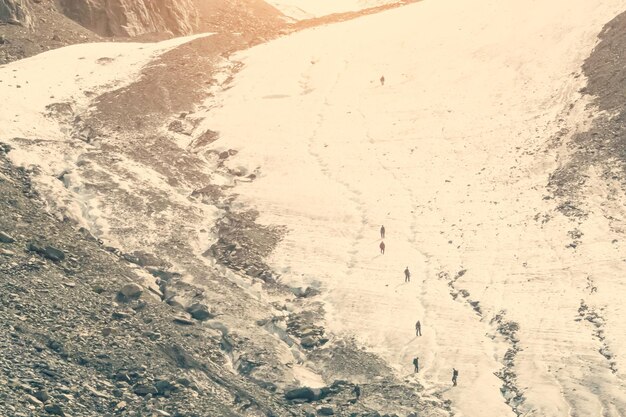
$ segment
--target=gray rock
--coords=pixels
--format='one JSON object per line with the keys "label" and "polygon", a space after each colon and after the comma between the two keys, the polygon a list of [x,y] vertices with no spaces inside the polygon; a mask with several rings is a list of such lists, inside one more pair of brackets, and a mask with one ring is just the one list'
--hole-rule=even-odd
{"label": "gray rock", "polygon": [[335,414],[333,408],[329,406],[322,406],[323,407],[319,407],[317,410],[318,415],[326,416],[333,415]]}
{"label": "gray rock", "polygon": [[131,314],[125,312],[119,311],[117,311],[112,313],[112,318],[120,320],[122,319],[126,319],[131,317]]}
{"label": "gray rock", "polygon": [[65,254],[63,251],[52,246],[47,246],[43,247],[35,243],[32,242],[28,244],[27,249],[30,251],[38,253],[46,258],[51,260],[57,262],[61,261],[65,259]]}
{"label": "gray rock", "polygon": [[10,235],[4,232],[0,231],[0,242],[5,243],[14,243],[15,241],[15,239]]}
{"label": "gray rock", "polygon": [[54,247],[50,246],[46,246],[44,250],[44,257],[54,261],[61,261],[65,259],[65,253],[62,251]]}
{"label": "gray rock", "polygon": [[2,22],[17,25],[22,25],[29,28],[33,25],[30,8],[26,0],[2,0],[0,3],[0,22]]}
{"label": "gray rock", "polygon": [[106,327],[102,329],[102,335],[106,337],[110,335],[115,333],[115,329],[114,329],[110,327]]}
{"label": "gray rock", "polygon": [[164,379],[160,379],[155,382],[155,387],[160,395],[168,391],[174,391],[176,388],[176,386],[172,384],[173,383],[168,380]]}
{"label": "gray rock", "polygon": [[15,256],[15,252],[8,250],[0,248],[0,255],[10,257]]}
{"label": "gray rock", "polygon": [[301,339],[301,346],[306,349],[311,349],[315,347],[319,344],[317,339],[315,337],[311,336],[307,336]]}
{"label": "gray rock", "polygon": [[47,402],[50,398],[49,394],[44,390],[41,390],[34,393],[34,397],[38,399],[39,401],[43,403]]}
{"label": "gray rock", "polygon": [[44,407],[45,411],[49,414],[56,415],[64,417],[66,416],[63,410],[60,405],[56,404],[49,404]]}
{"label": "gray rock", "polygon": [[123,286],[120,291],[120,294],[125,297],[131,299],[135,298],[139,298],[143,291],[143,288],[139,285],[135,283],[130,283]]}
{"label": "gray rock", "polygon": [[142,396],[153,395],[158,393],[158,391],[153,385],[147,384],[138,384],[133,387],[133,392],[137,395]]}
{"label": "gray rock", "polygon": [[195,303],[186,309],[187,311],[194,319],[202,321],[214,318],[216,316],[211,313],[206,305],[198,303]]}
{"label": "gray rock", "polygon": [[173,318],[173,322],[177,324],[190,326],[194,324],[195,323],[191,320],[187,318],[180,316]]}
{"label": "gray rock", "polygon": [[304,387],[300,387],[287,391],[284,395],[285,399],[290,400],[303,400],[311,402],[319,400],[325,397],[326,393],[324,390],[315,388]]}
{"label": "gray rock", "polygon": [[43,405],[41,401],[40,401],[35,397],[29,394],[25,394],[23,398],[24,398],[25,401],[29,403],[37,406],[41,406]]}

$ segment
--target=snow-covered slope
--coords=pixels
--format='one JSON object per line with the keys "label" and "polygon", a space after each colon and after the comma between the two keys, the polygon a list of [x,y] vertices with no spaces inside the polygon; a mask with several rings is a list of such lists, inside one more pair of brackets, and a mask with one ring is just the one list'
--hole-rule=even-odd
{"label": "snow-covered slope", "polygon": [[[252,377],[281,387],[294,381],[318,386],[329,383],[285,324],[307,302],[264,291],[261,279],[209,257],[219,233],[216,222],[234,223],[224,212],[257,208],[264,223],[287,226],[288,232],[269,262],[285,285],[320,287],[326,326],[330,344],[352,340],[383,358],[412,391],[418,381],[436,406],[449,399],[456,416],[626,416],[624,371],[626,350],[622,233],[610,228],[608,216],[624,217],[619,199],[610,213],[602,198],[605,191],[594,170],[582,173],[588,177],[586,217],[572,220],[562,215],[545,184],[567,148],[554,140],[587,128],[596,110],[578,92],[586,83],[579,70],[603,25],[626,8],[624,0],[494,1],[427,0],[382,13],[294,34],[238,54],[244,68],[231,79],[230,46],[210,43],[151,66],[164,71],[141,84],[140,73],[153,58],[186,39],[157,44],[106,44],[74,46],[0,67],[0,140],[12,143],[11,160],[22,165],[40,165],[33,177],[45,198],[73,211],[71,217],[126,254],[144,250],[173,265],[187,291],[220,308],[221,314],[214,328],[242,336],[230,358],[234,370],[238,355],[263,352]],[[376,5],[362,2],[302,2],[302,18]],[[384,406],[374,393],[365,391],[361,402],[379,411]],[[208,97],[204,106],[180,105],[180,96]],[[386,226],[386,254],[379,253],[380,225]],[[198,51],[219,55],[212,61],[191,61]],[[451,387],[452,367],[460,371],[458,387]],[[152,97],[166,102],[164,106],[143,106]],[[353,377],[372,384],[371,374],[364,372]],[[414,375],[412,361],[418,355],[421,371]],[[421,320],[423,336],[415,336],[415,321]],[[411,282],[404,282],[405,266],[412,272]],[[172,304],[186,303],[183,292]]]}
{"label": "snow-covered slope", "polygon": [[[230,164],[261,172],[257,181],[237,186],[242,201],[261,210],[263,222],[288,225],[290,232],[271,260],[285,282],[318,285],[323,289],[328,325],[337,333],[352,336],[389,361],[402,376],[412,374],[412,358],[419,355],[422,368],[416,377],[431,392],[451,400],[453,408],[462,416],[592,416],[626,415],[624,310],[619,306],[624,294],[622,244],[613,240],[605,218],[594,210],[599,201],[589,200],[590,217],[579,225],[558,214],[545,188],[549,174],[557,165],[555,150],[546,148],[550,138],[563,128],[582,129],[594,109],[585,107],[578,90],[585,84],[579,68],[594,46],[600,28],[626,6],[623,1],[473,1],[438,0],[424,2],[345,23],[304,32],[254,48],[239,56],[246,67],[237,76],[234,87],[218,98],[222,107],[207,114],[206,126],[222,134],[215,147],[240,151]],[[385,255],[378,254],[380,224],[387,228]],[[459,386],[451,388],[452,367],[460,371]],[[415,337],[414,322],[420,318],[424,336]],[[407,265],[412,272],[412,282],[404,283],[403,270]]]}
{"label": "snow-covered slope", "polygon": [[396,2],[396,0],[268,0],[267,2],[275,7],[285,15],[298,20],[323,16],[341,12],[356,11],[368,8]]}

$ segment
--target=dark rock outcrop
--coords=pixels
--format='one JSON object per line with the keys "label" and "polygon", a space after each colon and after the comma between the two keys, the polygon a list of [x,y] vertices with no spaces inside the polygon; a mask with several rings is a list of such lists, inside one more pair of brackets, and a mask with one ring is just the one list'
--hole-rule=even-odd
{"label": "dark rock outcrop", "polygon": [[159,32],[165,32],[178,35],[191,33],[197,24],[198,17],[196,8],[191,0],[84,0],[80,1],[70,0],[61,0],[60,4],[64,13],[69,17],[87,28],[103,36],[135,36],[146,33]]}
{"label": "dark rock outcrop", "polygon": [[6,23],[25,26],[26,27],[32,27],[32,17],[28,5],[28,0],[0,0],[0,23]]}

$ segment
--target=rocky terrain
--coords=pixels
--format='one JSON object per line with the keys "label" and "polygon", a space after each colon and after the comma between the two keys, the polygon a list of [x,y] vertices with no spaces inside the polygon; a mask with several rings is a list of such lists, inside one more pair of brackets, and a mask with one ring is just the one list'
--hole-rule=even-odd
{"label": "rocky terrain", "polygon": [[[303,354],[338,378],[364,373],[375,379],[362,384],[362,401],[355,401],[353,382],[338,379],[324,389],[293,386],[293,390],[278,389],[280,367],[262,342],[245,340],[236,329],[229,331],[222,313],[198,301],[184,308],[168,284],[177,274],[147,264],[159,263],[144,254],[123,254],[97,240],[86,229],[77,229],[72,222],[60,221],[46,212],[27,171],[12,166],[5,158],[10,146],[2,145],[0,156],[0,190],[2,215],[0,219],[0,262],[2,355],[0,359],[0,415],[16,416],[49,415],[72,416],[114,415],[127,416],[208,416],[264,415],[271,416],[328,415],[379,416],[380,400],[419,409],[418,387],[412,388],[393,379],[383,364],[351,345],[325,346],[324,332],[314,313],[280,315],[250,324],[276,336],[276,343],[301,346]],[[312,290],[292,289],[289,296],[298,306],[317,293]],[[281,293],[286,290],[275,284],[272,293]],[[179,286],[175,289],[180,295],[185,289]],[[219,286],[232,286],[224,280]]]}
{"label": "rocky terrain", "polygon": [[[456,412],[448,393],[448,360],[436,364],[439,347],[391,338],[384,340],[400,349],[400,368],[374,346],[330,328],[327,298],[337,295],[313,275],[304,285],[288,282],[284,275],[301,272],[277,267],[274,255],[293,230],[278,221],[273,223],[239,197],[245,187],[263,182],[272,166],[247,164],[238,159],[247,149],[221,141],[221,128],[206,122],[246,66],[238,53],[272,39],[317,26],[352,20],[414,2],[402,1],[369,9],[292,22],[262,0],[222,1],[185,0],[133,1],[0,0],[0,82],[11,88],[9,95],[31,92],[10,62],[75,43],[132,40],[146,42],[192,33],[213,32],[149,57],[148,63],[122,82],[98,85],[65,98],[47,95],[43,118],[58,128],[58,137],[42,129],[0,138],[0,415],[121,416],[453,416]],[[564,251],[571,252],[584,245],[588,231],[584,226],[588,168],[597,168],[607,185],[603,214],[617,232],[626,226],[615,213],[621,201],[612,198],[623,184],[623,59],[626,19],[623,13],[604,27],[601,40],[575,79],[584,75],[589,81],[582,94],[602,115],[573,135],[564,129],[548,146],[559,158],[543,197],[571,221]],[[515,415],[526,415],[533,402],[533,387],[524,382],[528,335],[518,315],[491,301],[473,277],[484,274],[480,267],[433,268],[431,277],[415,272],[422,294],[413,303],[437,292],[435,300],[450,303],[430,306],[428,312],[461,312],[449,319],[463,336],[463,323],[480,323],[473,344],[494,342],[488,358],[499,365],[495,372],[481,369],[498,382],[497,398]],[[595,300],[599,285],[588,274],[588,286],[575,318],[576,326],[589,334],[610,374],[620,376],[619,345],[613,339],[611,312]],[[334,113],[327,93],[308,147],[327,179],[338,180],[364,213],[366,196],[343,178],[325,154],[328,143],[316,145],[324,117]],[[78,53],[65,55],[67,65],[94,59],[96,71],[71,67],[68,85],[112,68],[124,68],[124,52],[85,57]],[[311,56],[295,97],[315,96],[313,80],[327,63]],[[358,261],[357,245],[368,239],[366,224],[371,218],[362,213],[347,270],[372,260]],[[393,193],[410,196],[410,213],[427,204],[394,174]],[[400,370],[418,352],[426,365],[426,376],[407,374]],[[339,301],[367,314],[375,310],[366,298]],[[28,123],[28,116],[17,105],[10,126]],[[422,234],[423,209],[408,228],[417,236]],[[551,225],[556,214],[533,213],[535,222]],[[358,315],[357,325],[391,327],[397,320],[372,324]],[[458,336],[443,326],[444,343],[456,348],[460,345],[445,338]],[[312,253],[292,250],[288,255],[304,262]],[[368,131],[358,133],[374,146],[378,136]],[[379,88],[377,72],[364,88]],[[275,101],[289,97],[286,93],[262,96]],[[245,141],[257,142],[257,132],[252,127]],[[392,171],[381,156],[378,162],[388,176]],[[396,81],[387,74],[386,94]],[[381,285],[384,269],[370,285]],[[446,380],[433,388],[422,383]],[[330,68],[337,77],[346,69]],[[352,294],[364,287],[359,280]]]}
{"label": "rocky terrain", "polygon": [[[198,2],[197,14],[175,19],[179,27],[166,26],[174,10],[168,11],[159,22],[149,21],[150,7],[133,13],[134,21],[103,11],[98,3],[9,2],[11,14],[0,28],[2,62],[9,62],[68,44],[103,40],[99,35],[133,35],[156,30],[172,34],[211,29],[220,32],[172,50],[144,69],[140,78],[131,85],[99,94],[89,93],[92,105],[87,111],[73,102],[54,102],[46,107],[47,117],[58,122],[67,136],[70,154],[78,157],[57,179],[71,199],[88,192],[83,218],[77,218],[68,205],[35,178],[49,175],[36,168],[27,170],[13,166],[9,160],[13,145],[43,147],[46,152],[67,152],[46,141],[16,138],[14,145],[2,144],[1,167],[0,274],[3,342],[0,363],[0,415],[122,416],[339,415],[353,416],[410,415],[449,415],[448,405],[438,398],[422,399],[420,385],[411,380],[402,380],[377,356],[325,330],[318,288],[285,286],[266,261],[286,231],[282,227],[257,224],[258,213],[239,205],[229,183],[255,180],[259,172],[231,169],[226,163],[237,151],[215,152],[207,148],[220,134],[211,130],[199,131],[196,112],[207,92],[227,89],[240,64],[227,58],[235,52],[292,30],[273,8],[261,2],[210,4]],[[174,199],[155,184],[131,191],[118,184],[138,178],[129,168],[139,163],[163,178],[180,199]],[[106,209],[107,229],[92,215],[94,204]],[[143,213],[144,221],[136,221],[128,213]],[[168,82],[173,70],[179,74],[177,83]],[[103,57],[98,62],[105,66],[115,58]],[[189,222],[197,222],[200,231],[189,230]],[[214,181],[217,175],[229,179],[226,184]],[[360,13],[342,15],[340,20],[358,17]],[[361,398],[354,393],[358,383]]]}

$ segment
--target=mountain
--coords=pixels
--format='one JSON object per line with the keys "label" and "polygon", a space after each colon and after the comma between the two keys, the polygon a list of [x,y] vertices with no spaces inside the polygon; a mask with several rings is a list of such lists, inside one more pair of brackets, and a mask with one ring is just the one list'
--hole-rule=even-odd
{"label": "mountain", "polygon": [[[262,1],[191,2],[185,11],[131,3],[114,12],[115,2],[91,3],[70,20],[58,2],[24,2],[31,23],[1,25],[0,106],[0,400],[0,415],[131,416],[312,416],[390,417],[626,415],[624,290],[623,285],[624,219],[623,84],[626,14],[622,0],[559,0],[533,3],[453,0],[382,2],[285,0],[273,2],[302,21],[287,18]],[[131,33],[132,37],[109,36],[114,29]]]}

